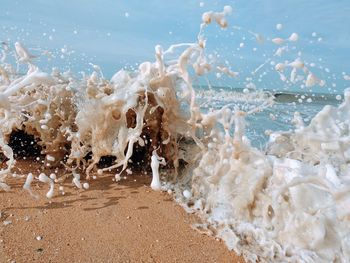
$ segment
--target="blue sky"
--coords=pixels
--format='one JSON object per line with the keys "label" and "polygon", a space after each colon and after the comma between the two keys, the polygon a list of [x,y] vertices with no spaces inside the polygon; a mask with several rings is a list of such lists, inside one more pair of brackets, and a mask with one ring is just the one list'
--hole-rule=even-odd
{"label": "blue sky", "polygon": [[[327,87],[319,90],[324,92],[328,89],[340,91],[350,85],[342,76],[342,72],[350,73],[350,2],[346,0],[331,1],[317,0],[269,0],[259,1],[253,0],[219,1],[175,0],[169,1],[151,0],[145,1],[127,0],[107,0],[91,1],[85,0],[55,1],[33,0],[28,1],[0,0],[0,40],[12,43],[19,40],[35,53],[37,48],[53,51],[56,56],[50,63],[42,57],[39,61],[44,68],[56,65],[69,67],[76,71],[89,69],[88,62],[100,65],[108,77],[123,66],[129,66],[147,60],[154,60],[154,45],[159,44],[165,47],[173,43],[195,41],[203,12],[210,10],[220,11],[224,5],[229,4],[234,8],[234,14],[229,18],[230,26],[237,26],[261,34],[267,39],[277,37],[285,38],[295,31],[299,34],[300,40],[296,45],[296,49],[283,59],[291,59],[297,57],[297,50],[301,50],[303,59],[317,64],[316,73],[327,81]],[[241,72],[241,76],[235,80],[210,78],[214,84],[242,87],[246,84],[251,71],[272,56],[275,46],[268,41],[261,45],[254,41],[254,37],[245,30],[240,31],[233,28],[223,31],[213,26],[207,30],[209,52],[217,52],[223,61],[227,60],[234,70]],[[283,89],[283,84],[276,73],[271,70],[272,66],[268,65],[262,70],[266,75],[252,78],[257,87]],[[65,46],[74,53],[60,57]],[[278,22],[284,26],[279,32],[276,28]],[[316,37],[311,36],[313,32],[317,33]],[[243,41],[244,47],[238,48]],[[200,2],[205,3],[201,8]]]}

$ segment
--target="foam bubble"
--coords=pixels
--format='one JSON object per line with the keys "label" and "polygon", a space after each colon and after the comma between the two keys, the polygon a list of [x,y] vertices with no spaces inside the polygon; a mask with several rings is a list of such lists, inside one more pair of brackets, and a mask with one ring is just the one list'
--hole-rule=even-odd
{"label": "foam bubble", "polygon": [[298,41],[299,37],[297,33],[292,33],[288,39],[289,41],[294,42]]}
{"label": "foam bubble", "polygon": [[[258,72],[266,65],[274,67],[281,80],[290,85],[300,84],[308,88],[325,85],[325,81],[318,78],[301,59],[302,53],[296,51],[297,59],[282,59],[283,54],[296,47],[287,42],[296,42],[300,38],[295,32],[287,39],[273,38],[272,43],[279,45],[273,63],[270,58],[254,71],[254,77],[245,78],[243,92],[206,90],[194,89],[193,80],[211,73],[215,74],[223,80],[225,76],[238,77],[240,73],[232,70],[228,63],[220,62],[220,56],[206,56],[205,28],[213,22],[229,30],[227,17],[233,10],[226,5],[221,12],[209,11],[204,13],[197,42],[176,44],[164,49],[158,44],[155,48],[155,62],[143,62],[133,71],[120,70],[110,80],[106,80],[98,66],[91,64],[92,73],[76,80],[71,74],[55,70],[50,74],[43,72],[34,64],[36,58],[20,43],[14,44],[18,63],[27,68],[27,74],[21,75],[2,65],[0,84],[0,148],[7,160],[0,172],[0,187],[9,190],[6,179],[15,166],[14,153],[7,140],[13,131],[21,127],[27,133],[40,139],[43,154],[52,165],[63,163],[71,174],[72,182],[78,189],[89,188],[88,182],[81,184],[81,176],[87,179],[94,170],[100,176],[106,171],[116,172],[115,181],[119,181],[124,171],[130,175],[130,165],[140,165],[135,160],[141,148],[143,156],[143,165],[150,163],[152,171],[152,190],[172,189],[176,199],[188,205],[194,204],[195,210],[228,246],[245,255],[248,260],[259,257],[260,261],[323,261],[346,260],[349,256],[349,173],[350,149],[349,140],[350,90],[345,90],[343,103],[336,107],[327,105],[307,124],[301,114],[295,113],[291,121],[296,125],[294,130],[279,132],[265,131],[270,136],[266,151],[253,147],[246,133],[247,120],[274,104],[275,95],[259,90],[254,81],[255,77],[262,79],[268,71]],[[30,186],[34,179],[47,184],[51,187],[46,194],[47,198],[54,198],[54,181],[60,182],[60,175],[40,174],[37,179],[29,173],[23,188],[31,193]],[[97,169],[100,159],[107,156],[116,158],[109,167]],[[160,165],[172,167],[171,172],[160,181]],[[209,97],[212,104],[203,112],[200,101]],[[231,103],[215,110],[214,99]],[[299,102],[312,102],[308,96],[297,96]],[[273,112],[267,115],[278,122],[279,115]],[[71,52],[64,46],[61,51],[62,55],[67,55]],[[259,33],[247,32],[258,40]],[[64,189],[60,186],[59,191],[64,194]],[[175,184],[169,185],[170,177]]]}
{"label": "foam bubble", "polygon": [[276,38],[272,39],[272,42],[275,44],[280,45],[284,43],[285,41],[281,38]]}

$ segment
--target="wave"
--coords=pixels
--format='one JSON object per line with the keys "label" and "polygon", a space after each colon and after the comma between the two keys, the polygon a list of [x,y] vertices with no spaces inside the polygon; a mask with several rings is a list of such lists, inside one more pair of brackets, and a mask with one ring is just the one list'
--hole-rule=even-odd
{"label": "wave", "polygon": [[329,104],[333,105],[338,104],[341,100],[342,96],[340,94],[318,93],[307,92],[305,93],[296,93],[298,92],[292,93],[285,93],[277,92],[272,95],[275,97],[275,101],[281,103],[303,102],[303,101],[311,103],[318,103]]}
{"label": "wave", "polygon": [[[248,261],[315,262],[346,262],[350,257],[350,122],[350,90],[345,90],[340,106],[326,105],[308,123],[297,110],[289,121],[293,127],[287,131],[267,132],[268,142],[266,149],[258,149],[252,145],[247,135],[247,119],[269,110],[270,120],[275,121],[272,106],[285,106],[274,102],[295,102],[296,98],[307,102],[309,98],[286,93],[275,94],[263,91],[194,90],[192,73],[199,77],[213,71],[236,78],[237,73],[215,62],[205,54],[205,29],[214,22],[224,29],[228,27],[227,17],[233,10],[227,5],[221,12],[207,12],[203,14],[197,42],[173,45],[165,50],[160,46],[155,47],[155,61],[141,63],[135,71],[120,70],[109,80],[105,79],[99,67],[94,65],[94,72],[79,79],[72,77],[70,73],[54,70],[50,73],[41,71],[33,62],[33,57],[21,43],[15,43],[14,52],[4,47],[0,70],[0,148],[6,160],[4,168],[0,170],[0,189],[9,190],[6,179],[10,176],[16,164],[14,152],[10,142],[11,134],[19,130],[37,140],[41,150],[44,165],[43,169],[60,165],[66,167],[68,175],[26,174],[26,181],[23,187],[31,197],[39,198],[31,187],[33,182],[50,185],[45,198],[54,198],[58,186],[69,177],[77,188],[88,189],[89,176],[100,176],[106,171],[115,171],[115,181],[119,180],[122,173],[127,174],[142,166],[151,167],[153,178],[151,187],[155,190],[163,190],[173,192],[176,199],[189,210],[195,212],[204,219],[201,229],[224,240],[229,248],[244,256]],[[324,81],[318,79],[298,57],[294,62],[276,64],[276,71],[285,82],[286,71],[291,70],[291,81],[302,81],[309,88],[315,85],[323,85]],[[28,70],[25,75],[20,75],[15,66],[8,62],[6,56],[12,52],[16,54],[17,63],[25,66]],[[298,40],[298,35],[294,33],[287,39],[274,39],[274,43],[282,44],[287,41],[290,45]],[[107,167],[98,169],[97,165],[104,157],[110,157],[112,163]],[[166,178],[160,178],[159,169],[167,169]],[[312,100],[318,102],[325,95],[311,96]],[[181,53],[174,59],[175,51]],[[306,76],[298,77],[299,73]]]}

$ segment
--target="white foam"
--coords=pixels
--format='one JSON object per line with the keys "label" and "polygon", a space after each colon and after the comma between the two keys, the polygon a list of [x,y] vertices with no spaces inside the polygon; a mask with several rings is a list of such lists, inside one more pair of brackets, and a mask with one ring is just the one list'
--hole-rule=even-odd
{"label": "white foam", "polygon": [[284,43],[285,41],[281,38],[276,38],[272,39],[272,42],[278,45],[280,45]]}
{"label": "white foam", "polygon": [[231,14],[233,10],[231,6],[224,6],[224,8],[222,12],[215,12],[211,11],[203,13],[202,18],[203,23],[208,24],[210,24],[213,20],[219,25],[224,28],[226,28],[228,24],[227,23],[226,16]]}
{"label": "white foam", "polygon": [[[229,248],[244,254],[247,260],[330,262],[338,260],[345,262],[350,256],[350,199],[349,195],[350,153],[350,90],[344,92],[344,101],[339,107],[325,106],[307,126],[298,113],[294,115],[295,130],[285,132],[270,132],[270,140],[266,152],[252,147],[246,135],[246,118],[273,104],[273,97],[266,93],[257,91],[252,79],[246,81],[246,88],[243,93],[207,90],[198,91],[193,88],[192,71],[196,78],[212,72],[221,76],[237,77],[238,73],[224,63],[218,63],[205,55],[206,38],[203,30],[213,22],[224,28],[228,28],[228,16],[233,10],[227,5],[221,12],[204,12],[197,42],[177,44],[164,49],[158,44],[155,49],[155,62],[142,62],[134,72],[123,70],[116,73],[110,81],[106,80],[98,66],[92,65],[94,72],[80,80],[55,70],[50,74],[43,72],[33,64],[33,56],[19,43],[15,48],[19,61],[28,68],[27,74],[21,75],[5,70],[2,74],[0,96],[0,147],[7,160],[5,168],[0,171],[0,187],[9,190],[5,179],[15,165],[14,154],[7,141],[13,130],[20,129],[39,138],[47,161],[63,162],[72,175],[72,183],[79,189],[89,189],[89,183],[81,183],[80,171],[85,172],[87,180],[103,156],[113,156],[117,159],[111,166],[97,170],[98,175],[119,167],[114,181],[119,181],[123,172],[128,170],[135,147],[146,147],[147,155],[151,155],[152,180],[151,187],[155,190],[162,190],[158,165],[167,163],[175,168],[163,179],[178,182],[170,187],[167,181],[163,189],[173,189],[172,193],[183,203],[194,204],[193,209],[203,218],[214,234],[223,239]],[[265,64],[274,66],[281,79],[295,84],[299,82],[309,88],[315,85],[322,86],[326,83],[308,69],[299,52],[296,60],[267,61],[253,73],[258,72]],[[229,104],[218,110],[210,109],[207,113],[201,112],[198,100],[201,96],[225,102],[229,95],[246,103],[255,102],[254,107],[246,111]],[[300,37],[294,32],[288,39],[274,38],[272,42],[282,46],[275,52],[277,59]],[[49,199],[54,196],[54,181],[61,179],[53,175],[49,177],[42,173],[37,180],[51,186],[46,195]],[[23,188],[29,191],[33,176],[28,175]],[[84,158],[91,153],[91,161]],[[179,167],[182,159],[186,167]],[[70,144],[69,150],[64,148],[65,144]]]}
{"label": "white foam", "polygon": [[157,155],[156,150],[154,150],[151,158],[151,162],[152,176],[151,188],[156,191],[160,191],[161,189],[161,185],[159,173],[159,164],[166,165],[165,159]]}
{"label": "white foam", "polygon": [[50,187],[48,192],[46,193],[46,197],[50,199],[53,197],[54,193],[54,179],[57,177],[53,176],[52,177],[54,178],[50,178],[51,176],[49,177],[45,174],[44,173],[40,173],[38,177],[38,180],[44,183],[50,184],[49,185]]}
{"label": "white foam", "polygon": [[74,177],[72,181],[73,183],[78,189],[82,189],[82,185],[80,181],[80,174],[74,173],[73,174]]}
{"label": "white foam", "polygon": [[31,173],[30,172],[27,176],[25,183],[23,186],[23,190],[24,189],[29,192],[30,195],[35,198],[38,198],[38,196],[34,194],[31,188],[31,183],[33,182],[34,178],[33,174]]}
{"label": "white foam", "polygon": [[294,42],[295,42],[299,40],[299,37],[297,33],[292,33],[288,39],[289,41]]}
{"label": "white foam", "polygon": [[15,46],[16,53],[18,57],[18,61],[22,63],[30,63],[35,56],[34,56],[28,52],[28,51],[21,43],[17,42],[16,41]]}
{"label": "white foam", "polygon": [[183,195],[186,199],[190,199],[192,195],[190,191],[189,190],[185,190],[183,191]]}

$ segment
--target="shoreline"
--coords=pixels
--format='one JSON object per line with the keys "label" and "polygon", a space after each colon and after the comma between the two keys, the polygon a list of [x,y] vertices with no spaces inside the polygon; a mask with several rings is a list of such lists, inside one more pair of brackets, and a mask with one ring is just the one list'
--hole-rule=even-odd
{"label": "shoreline", "polygon": [[[244,262],[243,258],[228,250],[223,241],[201,234],[191,228],[192,224],[197,222],[198,218],[194,215],[187,214],[180,205],[175,202],[170,195],[164,192],[155,192],[150,188],[151,176],[145,175],[131,175],[117,183],[112,181],[113,175],[105,174],[95,180],[91,180],[89,190],[77,190],[68,180],[64,183],[65,195],[61,195],[57,188],[53,199],[49,200],[45,196],[48,186],[44,184],[33,184],[32,190],[41,196],[37,201],[22,189],[24,179],[10,178],[8,181],[12,188],[10,192],[0,192],[0,262],[141,262]],[[30,171],[34,171],[33,167],[27,170],[22,162],[18,162],[19,169]],[[12,222],[4,226],[4,221]]]}

